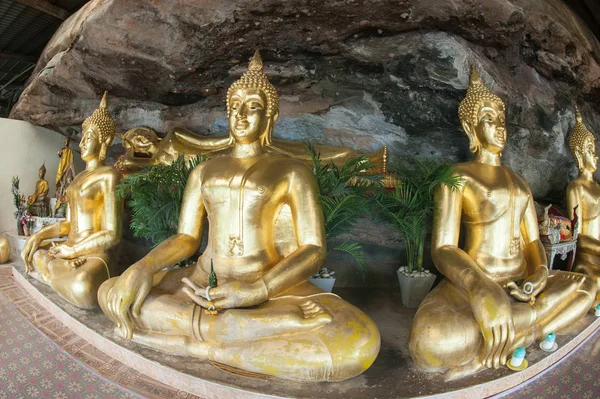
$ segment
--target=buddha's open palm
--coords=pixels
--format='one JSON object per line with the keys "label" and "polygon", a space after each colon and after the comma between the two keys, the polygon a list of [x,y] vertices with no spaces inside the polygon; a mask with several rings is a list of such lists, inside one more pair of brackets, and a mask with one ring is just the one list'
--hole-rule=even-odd
{"label": "buddha's open palm", "polygon": [[[237,281],[233,281],[225,283],[209,290],[209,296],[216,309],[228,309],[248,307],[260,304],[268,299],[268,291],[262,279],[259,279],[250,283]],[[205,287],[199,287],[186,277],[181,281],[187,286],[182,289],[189,297],[202,307],[208,308],[209,306]]]}
{"label": "buddha's open palm", "polygon": [[481,360],[482,364],[489,368],[498,368],[500,364],[505,365],[507,357],[511,349],[515,334],[511,304],[508,296],[499,284],[489,279],[477,283],[469,294],[469,299],[473,313],[481,329],[484,341],[484,345],[482,349]]}
{"label": "buddha's open palm", "polygon": [[117,325],[122,336],[131,339],[133,334],[134,325],[130,315],[130,311],[135,317],[139,316],[141,306],[151,289],[153,284],[153,274],[147,270],[133,265],[128,269],[119,277],[114,285],[108,292],[106,305],[108,314]]}

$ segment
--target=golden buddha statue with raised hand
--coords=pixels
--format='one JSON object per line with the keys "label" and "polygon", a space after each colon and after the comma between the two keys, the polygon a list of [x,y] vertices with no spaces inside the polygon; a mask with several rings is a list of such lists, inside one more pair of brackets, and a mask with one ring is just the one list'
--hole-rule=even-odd
{"label": "golden buddha statue with raised hand", "polygon": [[[228,152],[202,163],[192,171],[185,189],[177,234],[163,242],[119,277],[108,280],[99,289],[100,308],[117,324],[116,333],[169,353],[206,359],[245,371],[304,381],[328,381],[343,380],[360,374],[372,364],[379,352],[380,338],[376,325],[363,313],[334,294],[325,293],[307,282],[307,278],[322,267],[326,254],[324,222],[317,184],[312,171],[301,161],[266,151],[264,144],[278,116],[278,95],[264,73],[261,59],[257,51],[244,75],[229,88],[227,95],[227,109],[233,145]],[[194,266],[166,271],[161,269],[192,256],[201,245],[204,215],[209,220],[207,248]],[[212,263],[216,275],[209,279]]]}
{"label": "golden buddha statue with raised hand", "polygon": [[[580,175],[567,186],[567,210],[571,219],[573,219],[575,206],[579,215],[577,230],[577,252],[575,262],[574,271],[584,274],[593,279],[600,291],[600,185],[594,179],[593,174],[596,170],[598,159],[596,152],[594,135],[587,129],[582,120],[580,112],[576,106],[575,112],[576,122],[569,139],[569,146],[576,160]],[[594,306],[600,303],[600,293],[597,294]]]}
{"label": "golden buddha statue with raised hand", "polygon": [[[460,378],[488,367],[498,368],[516,347],[527,345],[551,332],[557,331],[582,317],[590,309],[596,289],[591,279],[576,273],[559,272],[548,278],[547,260],[538,235],[538,225],[532,195],[526,181],[519,175],[501,163],[501,154],[506,142],[505,107],[501,99],[489,91],[473,68],[469,88],[459,107],[459,117],[470,142],[470,150],[476,154],[473,161],[456,165],[457,172],[464,180],[460,189],[454,191],[444,186],[439,187],[435,195],[435,201],[432,242],[432,258],[439,271],[446,277],[422,302],[414,319],[409,340],[410,354],[418,367],[427,371],[446,372],[446,379]],[[465,237],[464,249],[458,246],[460,233]]]}
{"label": "golden buddha statue with raised hand", "polygon": [[[121,175],[115,168],[104,165],[105,156],[115,134],[115,126],[107,108],[107,93],[105,93],[99,108],[83,123],[80,146],[82,159],[86,164],[86,169],[77,175],[66,191],[68,203],[67,219],[46,227],[29,237],[22,252],[27,272],[36,279],[51,286],[56,292],[69,302],[79,307],[89,309],[98,306],[97,291],[101,284],[110,277],[116,275],[115,262],[111,253],[113,248],[120,242],[122,225],[122,201],[117,199],[116,191]],[[66,242],[46,249],[41,247],[42,242],[47,239],[60,237],[67,236]]]}

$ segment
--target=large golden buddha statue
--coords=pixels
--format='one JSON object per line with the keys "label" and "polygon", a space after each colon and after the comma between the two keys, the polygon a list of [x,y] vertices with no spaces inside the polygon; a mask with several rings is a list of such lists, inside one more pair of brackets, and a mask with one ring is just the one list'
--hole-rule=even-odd
{"label": "large golden buddha statue", "polygon": [[[577,206],[578,219],[577,252],[574,270],[590,277],[595,281],[600,290],[600,185],[594,180],[593,175],[597,168],[598,159],[595,146],[595,137],[586,127],[583,123],[579,110],[575,108],[576,122],[569,139],[569,146],[576,160],[580,175],[567,186],[567,208],[570,218],[574,218],[574,210]],[[600,304],[600,293],[598,293],[594,305]]]}
{"label": "large golden buddha statue", "polygon": [[[107,109],[107,95],[106,92],[99,107],[82,125],[82,136],[80,144],[81,156],[86,165],[86,169],[78,174],[66,191],[68,202],[67,219],[46,227],[29,237],[24,246],[22,257],[25,263],[27,272],[36,279],[51,286],[56,292],[69,302],[79,307],[88,309],[97,306],[97,291],[100,284],[110,277],[116,275],[115,265],[111,251],[121,240],[122,217],[122,202],[116,197],[116,187],[120,180],[121,175],[115,168],[104,165],[104,160],[115,133],[115,126]],[[66,236],[66,242],[46,249],[41,247],[43,240]]]}
{"label": "large golden buddha statue", "polygon": [[[456,165],[457,173],[463,176],[464,181],[460,189],[454,191],[444,186],[437,189],[435,200],[432,245],[432,258],[439,271],[446,277],[422,302],[414,319],[409,340],[410,354],[418,367],[427,371],[446,372],[446,379],[460,378],[486,368],[498,368],[517,346],[526,346],[552,332],[557,332],[583,316],[591,307],[597,289],[591,279],[580,274],[559,271],[548,278],[547,260],[538,235],[538,225],[532,195],[526,181],[519,175],[501,163],[501,154],[506,142],[505,107],[501,99],[489,91],[473,68],[469,89],[459,108],[459,117],[470,142],[470,150],[476,154],[473,161]],[[458,246],[461,233],[465,238],[464,248]]]}
{"label": "large golden buddha statue", "polygon": [[[287,156],[266,151],[264,137],[269,135],[278,116],[278,95],[264,73],[261,59],[257,51],[244,75],[228,89],[227,107],[232,145],[220,155],[202,163],[192,171],[185,189],[177,234],[163,242],[119,277],[108,280],[99,289],[100,308],[117,324],[116,332],[124,337],[169,353],[206,359],[245,371],[304,381],[328,381],[343,380],[360,374],[372,364],[379,351],[380,337],[376,326],[364,313],[335,295],[324,292],[307,282],[307,278],[321,268],[326,256],[324,222],[317,184],[312,171],[303,163]],[[167,271],[162,269],[192,256],[200,247],[206,215],[209,223],[207,248],[194,266]],[[209,277],[212,263],[219,285],[212,289]],[[208,309],[213,305],[218,314]]]}

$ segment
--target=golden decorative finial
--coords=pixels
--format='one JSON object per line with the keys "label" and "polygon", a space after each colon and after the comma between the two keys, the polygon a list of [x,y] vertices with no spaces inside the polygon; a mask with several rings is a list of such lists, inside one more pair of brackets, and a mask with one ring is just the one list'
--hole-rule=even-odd
{"label": "golden decorative finial", "polygon": [[256,71],[263,72],[263,63],[262,58],[258,49],[257,49],[254,54],[254,55],[249,64],[248,69],[250,71]]}
{"label": "golden decorative finial", "polygon": [[576,122],[573,128],[569,138],[569,146],[571,151],[576,159],[578,168],[580,169],[584,166],[580,162],[581,157],[577,157],[584,151],[585,147],[586,141],[591,140],[592,144],[595,142],[595,138],[593,134],[587,128],[583,122],[580,112],[577,106],[575,106],[575,116]]}
{"label": "golden decorative finial", "polygon": [[582,117],[580,113],[579,109],[577,105],[575,105],[575,114],[576,122],[578,123],[582,123]]}
{"label": "golden decorative finial", "polygon": [[278,95],[274,86],[272,85],[263,71],[263,62],[258,50],[256,50],[249,64],[248,71],[243,74],[240,78],[232,84],[228,90],[226,99],[227,103],[227,112],[230,113],[230,98],[234,90],[241,88],[249,89],[249,88],[261,90],[265,95],[267,99],[266,117],[271,117],[277,114],[278,110]]}
{"label": "golden decorative finial", "polygon": [[95,127],[97,132],[100,136],[100,141],[106,144],[107,147],[110,146],[116,132],[115,124],[108,110],[108,92],[105,91],[99,106],[92,114],[92,115],[85,120],[83,124]]}
{"label": "golden decorative finial", "polygon": [[496,95],[489,91],[481,79],[475,66],[473,64],[471,67],[470,83],[465,98],[459,103],[459,118],[461,122],[469,121],[474,126],[476,126],[478,122],[478,114],[482,103],[486,101],[500,105],[502,110],[505,110],[504,102]]}

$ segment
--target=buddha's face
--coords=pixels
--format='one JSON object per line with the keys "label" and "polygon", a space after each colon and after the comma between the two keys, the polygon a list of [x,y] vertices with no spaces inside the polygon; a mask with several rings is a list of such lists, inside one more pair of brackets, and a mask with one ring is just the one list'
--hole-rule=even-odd
{"label": "buddha's face", "polygon": [[584,168],[593,173],[596,171],[597,167],[598,157],[596,156],[595,143],[593,139],[586,139],[585,142],[582,155],[583,164]]}
{"label": "buddha's face", "polygon": [[44,169],[40,168],[38,174],[40,179],[43,179],[45,175],[45,173]]}
{"label": "buddha's face", "polygon": [[79,145],[81,152],[81,157],[83,161],[87,162],[97,158],[100,152],[101,146],[99,136],[91,125],[84,124],[82,128],[83,134]]}
{"label": "buddha's face", "polygon": [[481,148],[485,149],[490,152],[497,154],[502,152],[506,143],[506,136],[505,115],[504,111],[499,105],[492,102],[484,102],[481,107],[478,114],[477,124],[474,128],[475,134]]}
{"label": "buddha's face", "polygon": [[266,130],[268,119],[266,115],[267,99],[263,92],[257,89],[249,89],[239,88],[232,93],[229,101],[230,107],[229,117],[230,131],[236,142],[244,144],[255,142]]}

